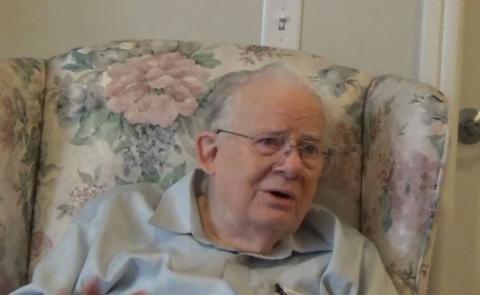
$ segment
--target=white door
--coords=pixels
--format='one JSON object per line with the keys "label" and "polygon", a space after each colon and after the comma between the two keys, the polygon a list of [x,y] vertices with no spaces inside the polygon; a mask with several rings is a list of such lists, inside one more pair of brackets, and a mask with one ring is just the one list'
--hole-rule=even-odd
{"label": "white door", "polygon": [[480,0],[444,0],[438,1],[426,0],[424,10],[424,18],[420,70],[420,78],[440,88],[451,98],[450,105],[451,136],[449,165],[447,175],[447,184],[441,203],[438,227],[438,234],[432,262],[432,275],[430,279],[430,295],[480,294],[480,142],[469,145],[457,143],[458,114],[460,110],[468,107],[480,110]]}
{"label": "white door", "polygon": [[[457,253],[455,264],[457,270],[454,274],[454,291],[463,290],[459,294],[480,294],[480,142],[468,145],[459,143],[457,147],[457,167],[455,187],[455,198],[456,244],[453,251]],[[461,93],[459,105],[460,109],[469,107],[480,110],[480,0],[465,0],[465,15],[463,49],[463,59]]]}

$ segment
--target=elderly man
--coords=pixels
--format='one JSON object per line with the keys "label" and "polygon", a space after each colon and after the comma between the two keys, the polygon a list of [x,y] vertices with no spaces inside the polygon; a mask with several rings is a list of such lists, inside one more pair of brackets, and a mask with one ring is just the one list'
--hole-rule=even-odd
{"label": "elderly man", "polygon": [[199,168],[163,193],[156,185],[134,185],[118,188],[88,204],[74,220],[63,241],[37,267],[31,284],[18,290],[13,294],[102,294],[106,293],[123,294],[396,294],[395,288],[385,271],[374,246],[358,232],[340,221],[330,211],[312,204],[319,178],[326,173],[332,164],[333,150],[325,144],[326,117],[321,100],[307,85],[283,66],[273,65],[254,72],[242,72],[228,75],[219,82],[210,100],[213,105],[208,130],[198,135],[196,143]]}

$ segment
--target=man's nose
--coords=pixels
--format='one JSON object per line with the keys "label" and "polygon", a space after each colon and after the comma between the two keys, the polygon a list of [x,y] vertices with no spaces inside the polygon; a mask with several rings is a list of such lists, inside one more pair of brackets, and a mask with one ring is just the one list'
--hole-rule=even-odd
{"label": "man's nose", "polygon": [[281,158],[277,164],[275,170],[283,173],[286,178],[293,179],[298,177],[301,173],[305,167],[299,151],[295,146],[289,146],[289,148],[281,152]]}

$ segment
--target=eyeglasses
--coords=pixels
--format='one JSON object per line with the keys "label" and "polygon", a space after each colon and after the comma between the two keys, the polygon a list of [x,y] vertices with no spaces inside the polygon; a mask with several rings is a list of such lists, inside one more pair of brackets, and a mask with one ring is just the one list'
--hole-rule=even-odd
{"label": "eyeglasses", "polygon": [[288,151],[292,148],[297,149],[298,153],[304,164],[308,169],[320,168],[322,172],[321,176],[327,174],[333,166],[335,161],[335,150],[327,145],[313,141],[298,141],[296,145],[291,144],[287,135],[282,132],[264,133],[253,136],[246,135],[222,129],[218,129],[215,134],[226,133],[245,138],[250,139],[253,145],[258,153],[265,156],[271,156],[288,147]]}

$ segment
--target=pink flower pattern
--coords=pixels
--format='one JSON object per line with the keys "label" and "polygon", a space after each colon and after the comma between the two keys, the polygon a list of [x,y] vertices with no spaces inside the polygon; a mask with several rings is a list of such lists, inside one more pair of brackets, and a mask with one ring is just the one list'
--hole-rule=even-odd
{"label": "pink flower pattern", "polygon": [[69,194],[71,202],[72,213],[77,211],[81,209],[88,201],[94,198],[99,194],[105,190],[105,185],[88,184],[84,186],[78,186],[73,189]]}
{"label": "pink flower pattern", "polygon": [[418,151],[413,150],[407,159],[400,156],[396,157],[397,161],[393,171],[392,179],[390,183],[395,196],[392,200],[392,212],[394,220],[402,222],[406,229],[422,232],[426,229],[427,224],[436,208],[436,200],[435,196],[436,186],[436,178],[438,174],[439,164]]}
{"label": "pink flower pattern", "polygon": [[122,113],[130,123],[142,123],[158,125],[165,127],[173,123],[178,114],[188,116],[194,113],[198,106],[196,98],[207,90],[205,82],[209,76],[207,70],[195,64],[194,60],[186,57],[177,51],[156,56],[148,55],[128,59],[126,63],[118,63],[109,67],[107,74],[111,80],[106,87],[106,94],[109,98],[106,105],[111,110],[116,113]]}

